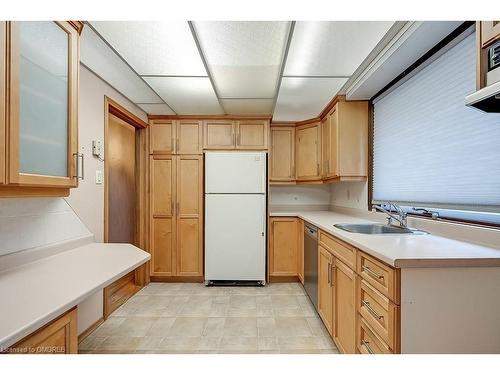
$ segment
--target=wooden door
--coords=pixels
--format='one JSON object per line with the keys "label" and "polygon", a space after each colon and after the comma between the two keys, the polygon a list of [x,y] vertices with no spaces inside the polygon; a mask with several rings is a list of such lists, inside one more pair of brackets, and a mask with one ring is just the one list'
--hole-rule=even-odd
{"label": "wooden door", "polygon": [[500,39],[500,21],[496,21],[492,20],[493,21],[481,21],[481,47],[484,48],[495,42]]}
{"label": "wooden door", "polygon": [[297,268],[298,262],[297,258],[298,254],[298,219],[293,217],[273,217],[270,221],[271,228],[270,235],[269,269],[269,276],[297,276]]}
{"label": "wooden door", "polygon": [[150,154],[170,154],[174,153],[175,147],[176,131],[175,122],[172,120],[153,120],[150,124],[149,130],[150,138]]}
{"label": "wooden door", "polygon": [[203,146],[202,140],[203,136],[202,121],[192,120],[181,120],[177,122],[176,133],[176,138],[175,153],[181,155],[189,155],[202,154]]}
{"label": "wooden door", "polygon": [[270,182],[293,182],[295,179],[295,127],[287,127],[277,126],[271,128],[270,168]]}
{"label": "wooden door", "polygon": [[10,39],[9,43],[9,117],[8,121],[9,149],[8,161],[9,167],[8,182],[25,186],[66,188],[78,186],[78,161],[78,133],[77,122],[79,57],[78,46],[78,33],[69,22],[37,21],[7,22]]}
{"label": "wooden door", "polygon": [[321,148],[321,134],[320,123],[314,123],[301,126],[296,129],[296,178],[300,181],[317,180],[321,179],[320,172]]}
{"label": "wooden door", "polygon": [[235,124],[233,121],[225,120],[212,120],[208,121],[205,121],[203,126],[204,128],[204,133],[203,137],[204,143],[204,149],[222,150],[227,149],[235,149],[236,143],[236,139]]}
{"label": "wooden door", "polygon": [[328,142],[328,147],[325,154],[327,159],[326,164],[326,169],[325,178],[334,178],[339,176],[339,172],[338,161],[339,163],[338,152],[339,148],[338,147],[339,140],[338,133],[339,130],[337,104],[330,112],[327,116],[328,130]]}
{"label": "wooden door", "polygon": [[5,170],[6,166],[6,126],[5,119],[6,87],[6,33],[7,21],[0,21],[0,103],[1,101],[0,108],[0,186],[6,182]]}
{"label": "wooden door", "polygon": [[236,147],[237,149],[258,150],[266,150],[268,147],[268,142],[269,122],[266,120],[246,120],[244,121],[239,121],[236,123],[237,133],[237,140]]}
{"label": "wooden door", "polygon": [[333,257],[331,253],[321,246],[319,246],[318,265],[318,312],[329,333],[332,334],[333,330],[333,299],[332,276],[332,271]]}
{"label": "wooden door", "polygon": [[336,258],[335,257],[332,269],[333,299],[333,317],[332,334],[339,350],[343,353],[354,354],[356,349],[356,332],[355,328],[356,310],[356,275],[354,271]]}
{"label": "wooden door", "polygon": [[199,155],[192,155],[190,156],[180,156],[176,157],[177,169],[177,202],[176,206],[177,238],[176,244],[177,276],[203,276],[203,240],[202,236],[203,230],[203,157]]}
{"label": "wooden door", "polygon": [[150,230],[151,276],[174,276],[176,271],[175,264],[175,254],[174,250],[175,242],[175,218],[174,214],[175,196],[175,186],[174,186],[176,171],[174,157],[167,155],[154,155],[150,157],[150,216],[151,214]]}
{"label": "wooden door", "polygon": [[126,243],[137,244],[137,203],[136,174],[136,128],[115,116],[110,114],[108,118],[108,126],[106,140],[107,154],[107,200],[105,232],[105,241],[115,243]]}

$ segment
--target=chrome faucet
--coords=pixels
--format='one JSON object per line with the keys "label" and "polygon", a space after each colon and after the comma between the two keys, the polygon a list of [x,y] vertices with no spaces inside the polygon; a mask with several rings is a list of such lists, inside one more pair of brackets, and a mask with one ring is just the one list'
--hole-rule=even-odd
{"label": "chrome faucet", "polygon": [[[392,220],[394,220],[398,222],[400,227],[407,228],[407,213],[403,211],[403,210],[399,205],[389,202],[388,202],[382,205],[373,205],[374,208],[379,210],[387,214],[388,215],[387,220],[388,221],[388,225],[392,225]],[[395,216],[392,212],[392,207],[396,211],[398,216]],[[384,206],[385,205],[389,205],[389,210],[385,209]]]}

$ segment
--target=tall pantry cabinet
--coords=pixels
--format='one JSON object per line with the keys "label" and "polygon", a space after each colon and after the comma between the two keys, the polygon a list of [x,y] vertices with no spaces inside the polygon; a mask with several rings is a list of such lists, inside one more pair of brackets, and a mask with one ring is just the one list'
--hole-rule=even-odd
{"label": "tall pantry cabinet", "polygon": [[202,141],[202,122],[190,120],[152,120],[150,124],[150,167],[149,171],[150,181],[150,229],[150,236],[149,247],[151,255],[150,273],[152,277],[173,279],[178,278],[201,278],[203,274],[203,168]]}

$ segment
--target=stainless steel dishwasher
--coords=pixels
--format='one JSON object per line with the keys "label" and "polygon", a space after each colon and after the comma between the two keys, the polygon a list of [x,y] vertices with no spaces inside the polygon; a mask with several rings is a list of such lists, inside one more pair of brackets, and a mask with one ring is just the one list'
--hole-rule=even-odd
{"label": "stainless steel dishwasher", "polygon": [[318,297],[318,228],[308,223],[304,223],[304,286],[307,294],[314,305],[317,309]]}

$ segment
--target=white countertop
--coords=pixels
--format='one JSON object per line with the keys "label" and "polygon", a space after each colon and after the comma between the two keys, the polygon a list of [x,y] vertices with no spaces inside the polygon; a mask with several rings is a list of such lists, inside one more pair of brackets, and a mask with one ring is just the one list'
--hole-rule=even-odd
{"label": "white countertop", "polygon": [[308,222],[386,263],[396,268],[423,267],[500,266],[500,250],[492,248],[430,234],[383,234],[379,235],[351,233],[334,227],[334,224],[345,223],[367,223],[374,222],[359,217],[330,211],[271,211],[270,216],[282,216],[299,217]]}
{"label": "white countertop", "polygon": [[4,350],[76,305],[92,294],[108,285],[149,260],[151,255],[130,244],[114,244],[92,243],[83,246],[0,272],[0,351]]}

